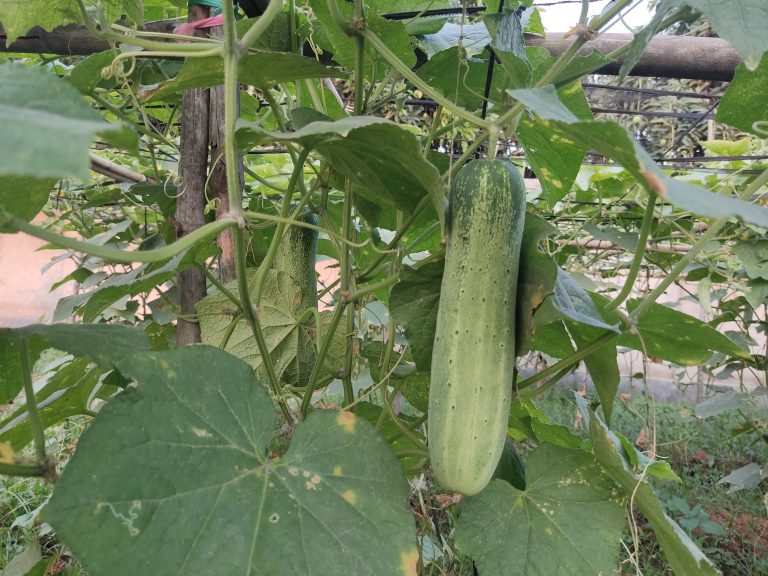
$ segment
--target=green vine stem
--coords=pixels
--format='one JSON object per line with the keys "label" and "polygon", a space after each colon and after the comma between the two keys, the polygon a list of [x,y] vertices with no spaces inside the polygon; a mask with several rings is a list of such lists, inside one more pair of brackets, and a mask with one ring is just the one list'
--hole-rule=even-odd
{"label": "green vine stem", "polygon": [[432,201],[431,196],[424,196],[419,202],[416,207],[406,220],[397,230],[395,235],[388,245],[386,249],[385,253],[381,254],[364,270],[358,275],[358,281],[362,282],[368,279],[384,260],[389,252],[396,249],[400,241],[410,227]]}
{"label": "green vine stem", "polygon": [[30,426],[34,442],[35,452],[39,463],[44,463],[47,459],[45,444],[44,426],[38,409],[32,379],[31,368],[29,357],[29,352],[26,339],[22,337],[19,341],[18,353],[19,352],[25,398],[30,421]]}
{"label": "green vine stem", "polygon": [[104,246],[95,245],[91,243],[63,236],[27,222],[0,209],[0,224],[7,226],[45,241],[58,247],[95,256],[116,263],[129,264],[137,262],[146,263],[152,263],[165,261],[190,248],[202,241],[217,235],[226,229],[235,226],[236,221],[231,218],[224,218],[218,221],[209,223],[196,230],[167,246],[158,249],[143,251],[139,250],[130,251]]}
{"label": "green vine stem", "polygon": [[[552,83],[578,53],[581,48],[604,26],[617,14],[635,0],[617,0],[613,6],[602,15],[592,18],[587,30],[576,28],[577,37],[568,49],[557,59],[546,73],[535,83],[535,87],[539,88]],[[520,114],[524,109],[524,105],[518,101],[506,112],[499,117],[495,122],[502,128]]]}
{"label": "green vine stem", "polygon": [[652,193],[648,199],[634,257],[629,270],[627,278],[618,295],[604,307],[606,311],[614,310],[624,302],[630,294],[642,264],[644,258],[651,227],[653,222],[656,195]]}
{"label": "green vine stem", "polygon": [[50,473],[45,465],[29,465],[5,463],[0,462],[0,475],[23,477],[45,477]]}
{"label": "green vine stem", "polygon": [[[242,310],[250,326],[260,354],[270,390],[287,421],[292,422],[293,418],[286,404],[270,352],[259,321],[258,312],[252,304],[247,278],[246,245],[246,236],[245,231],[247,224],[244,215],[242,198],[238,173],[235,143],[235,127],[237,116],[237,107],[236,103],[239,86],[237,75],[238,63],[241,53],[236,34],[233,4],[227,1],[222,4],[224,19],[224,42],[223,46],[225,95],[224,102],[224,144],[227,186],[231,217],[239,224],[233,228],[233,238],[236,275]],[[254,42],[270,23],[269,17],[264,17],[253,25],[246,34],[249,42]],[[282,9],[282,1],[272,0],[270,8],[274,5]],[[273,19],[276,14],[273,10],[269,12]],[[257,33],[253,32],[256,27]]]}
{"label": "green vine stem", "polygon": [[599,349],[617,336],[615,332],[607,332],[585,346],[538,373],[517,383],[516,388],[518,397],[525,397],[534,396],[539,393],[538,389],[534,389],[530,392],[524,392],[523,390],[544,379],[570,368],[577,363]]}
{"label": "green vine stem", "polygon": [[238,298],[223,284],[219,280],[214,274],[212,274],[208,268],[202,266],[200,267],[208,280],[212,284],[228,299],[234,304],[238,311],[242,312],[243,307]]}
{"label": "green vine stem", "polygon": [[[246,52],[261,35],[267,30],[279,13],[283,10],[284,0],[270,0],[268,7],[264,12],[242,37],[238,44],[238,57]],[[234,20],[231,22],[234,24]]]}
{"label": "green vine stem", "polygon": [[480,128],[487,129],[489,122],[481,118],[455,103],[433,88],[416,74],[404,63],[398,57],[370,28],[366,28],[357,31],[393,68],[427,96],[456,116]]}
{"label": "green vine stem", "polygon": [[220,343],[219,346],[220,349],[225,350],[234,331],[239,322],[244,318],[244,315],[241,313],[233,317],[230,323],[225,330]]}
{"label": "green vine stem", "polygon": [[323,369],[324,363],[330,349],[332,338],[338,328],[340,322],[343,317],[347,305],[347,301],[341,300],[337,305],[326,333],[323,339],[305,389],[300,407],[300,416],[302,420],[307,417],[311,403],[311,398],[318,384],[321,370]]}
{"label": "green vine stem", "polygon": [[[630,314],[630,319],[636,319],[643,315],[667,289],[670,285],[676,281],[703,248],[710,242],[716,238],[722,229],[732,218],[726,216],[717,219],[711,223],[707,231],[689,249],[675,265],[665,277],[641,302]],[[738,199],[743,200],[749,199],[768,183],[768,170],[764,170],[761,174],[738,195]]]}
{"label": "green vine stem", "polygon": [[[268,272],[271,267],[278,250],[287,226],[284,221],[278,221],[276,230],[264,259],[261,263],[255,280],[254,293],[254,300],[257,306],[259,305],[264,284],[266,280]],[[287,221],[291,211],[291,204],[294,192],[297,190],[299,178],[303,178],[305,162],[309,154],[309,149],[306,148],[301,151],[296,159],[292,173],[284,196],[280,214],[280,218]]]}

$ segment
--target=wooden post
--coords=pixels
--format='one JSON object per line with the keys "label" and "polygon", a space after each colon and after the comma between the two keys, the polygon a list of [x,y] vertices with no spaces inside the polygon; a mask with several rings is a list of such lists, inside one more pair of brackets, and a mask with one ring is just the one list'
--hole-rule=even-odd
{"label": "wooden post", "polygon": [[[207,176],[209,128],[209,94],[207,89],[196,88],[184,91],[182,102],[181,127],[181,156],[179,166],[179,172],[181,179],[181,193],[177,199],[176,213],[177,231],[177,238],[189,233],[204,224],[205,186]],[[182,318],[177,321],[177,344],[179,348],[190,344],[202,342],[199,324],[185,319],[196,316],[195,304],[206,295],[206,279],[202,271],[196,268],[190,268],[180,272],[177,278],[177,285]],[[209,9],[192,3],[189,7],[188,21],[192,22],[208,18]]]}
{"label": "wooden post", "polygon": [[[209,120],[210,160],[211,165],[209,183],[209,187],[216,202],[216,219],[220,219],[225,214],[229,212],[229,201],[226,177],[226,163],[224,157],[224,86],[220,85],[210,89]],[[219,280],[225,283],[233,281],[235,277],[235,268],[234,249],[232,231],[227,229],[217,237],[217,243],[222,252],[219,257]],[[243,159],[242,154],[238,152],[237,159],[239,190],[242,197],[244,177]],[[211,29],[210,36],[216,38],[223,38],[223,28],[218,26]],[[237,105],[239,114],[239,94]]]}

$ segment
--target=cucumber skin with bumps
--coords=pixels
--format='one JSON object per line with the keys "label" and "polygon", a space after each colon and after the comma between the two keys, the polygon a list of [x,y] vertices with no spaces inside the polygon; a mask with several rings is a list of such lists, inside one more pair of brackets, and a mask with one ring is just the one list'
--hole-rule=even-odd
{"label": "cucumber skin with bumps", "polygon": [[514,378],[515,356],[515,307],[518,269],[525,211],[525,191],[523,179],[513,164],[500,160],[475,160],[462,168],[454,178],[449,197],[449,223],[444,274],[442,281],[433,352],[428,417],[429,452],[435,478],[445,488],[468,495],[476,494],[485,487],[492,477],[504,447]]}

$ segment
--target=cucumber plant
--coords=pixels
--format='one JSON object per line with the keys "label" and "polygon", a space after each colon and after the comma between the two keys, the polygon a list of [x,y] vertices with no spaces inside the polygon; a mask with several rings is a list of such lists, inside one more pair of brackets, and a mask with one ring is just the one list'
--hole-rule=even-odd
{"label": "cucumber plant", "polygon": [[[143,15],[179,3],[144,0],[76,0],[47,6],[0,4],[0,21],[11,45],[33,26],[81,25],[108,50],[78,61],[24,59],[0,64],[0,113],[9,136],[0,143],[0,232],[24,232],[82,257],[74,278],[86,289],[59,307],[83,322],[0,329],[0,404],[16,402],[0,423],[0,473],[59,480],[40,516],[90,575],[267,573],[279,575],[372,574],[409,576],[434,573],[441,543],[456,547],[455,564],[486,575],[611,573],[618,567],[622,532],[637,508],[649,519],[672,570],[680,576],[719,573],[693,541],[666,515],[647,478],[675,479],[673,470],[609,430],[619,380],[618,346],[682,365],[699,365],[718,353],[735,362],[758,364],[752,352],[707,323],[656,302],[697,261],[707,265],[713,240],[739,237],[738,254],[747,254],[751,281],[761,278],[760,258],[768,211],[760,202],[768,171],[733,174],[725,184],[687,181],[667,173],[616,122],[594,121],[578,79],[621,57],[629,71],[655,34],[699,9],[744,58],[722,115],[762,139],[763,32],[768,24],[761,0],[739,0],[751,17],[735,24],[721,6],[696,0],[659,3],[656,17],[627,45],[609,54],[579,55],[582,47],[632,6],[623,0],[590,18],[587,0],[560,56],[526,44],[524,32],[543,33],[535,9],[521,19],[518,9],[533,2],[487,2],[483,13],[447,1],[271,0],[257,19],[236,19],[234,3],[220,3],[223,36],[184,38],[143,28]],[[180,93],[224,84],[223,140],[229,210],[174,242],[173,203],[185,183],[174,181]],[[563,268],[583,218],[600,225],[606,217],[634,221],[624,286],[588,292]],[[532,400],[568,375],[583,360],[596,387],[595,404],[577,397],[581,434],[553,425]],[[174,350],[171,319],[180,317],[169,282],[187,267],[203,269],[211,292],[196,308],[204,344]],[[89,144],[97,137],[115,154],[122,149],[153,180],[130,187],[89,180]],[[592,178],[599,211],[574,213],[571,204],[586,193],[573,187],[587,149],[612,158],[623,171]],[[76,450],[62,470],[51,456],[47,432],[75,414],[89,419]],[[236,281],[225,285],[217,277],[215,238],[226,231],[232,235]],[[661,264],[647,241],[672,228],[690,241]],[[644,267],[660,265],[667,275],[641,299],[631,297]],[[49,347],[67,354],[33,384],[33,365]],[[530,352],[551,359],[532,373],[517,371],[516,358]],[[520,174],[525,164],[535,168],[541,192],[527,193]],[[321,283],[313,274],[316,252],[334,262]],[[452,511],[429,521],[435,491]],[[422,115],[403,111],[424,97],[436,104]],[[750,306],[764,306],[758,282],[751,284]],[[30,223],[41,209],[53,217],[49,227]],[[237,152],[245,152],[245,187],[237,172]],[[30,574],[48,571],[51,559],[41,559]],[[47,202],[54,188],[65,204]],[[512,141],[522,154],[507,154]]]}

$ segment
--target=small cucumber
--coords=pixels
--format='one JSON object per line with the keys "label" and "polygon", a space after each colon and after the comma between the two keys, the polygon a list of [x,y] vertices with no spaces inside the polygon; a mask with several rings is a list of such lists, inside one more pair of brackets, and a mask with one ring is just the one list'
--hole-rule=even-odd
{"label": "small cucumber", "polygon": [[[317,277],[315,269],[318,237],[318,231],[298,226],[290,226],[286,230],[278,248],[273,265],[276,270],[286,272],[301,290],[301,306],[298,313],[303,314],[306,310],[317,307],[318,300]],[[284,377],[288,383],[300,386],[306,385],[315,363],[314,335],[316,332],[314,315],[309,314],[297,329],[297,358],[287,367]],[[302,218],[303,222],[319,226],[319,216],[311,213]]]}

